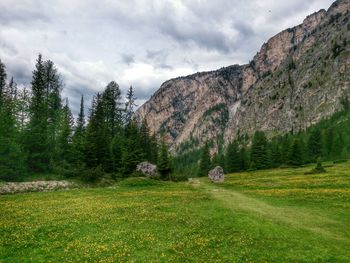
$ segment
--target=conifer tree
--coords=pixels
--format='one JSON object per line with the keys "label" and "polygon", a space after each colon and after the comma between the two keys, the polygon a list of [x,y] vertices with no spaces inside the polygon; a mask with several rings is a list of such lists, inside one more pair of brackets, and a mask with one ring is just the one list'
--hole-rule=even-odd
{"label": "conifer tree", "polygon": [[47,113],[48,111],[46,98],[45,75],[45,69],[41,54],[39,54],[36,65],[36,69],[33,71],[32,86],[32,96],[30,106],[30,119],[25,139],[25,147],[28,154],[28,158],[27,160],[29,169],[34,172],[44,172],[49,170],[51,166],[50,157],[48,150],[48,130]]}
{"label": "conifer tree", "polygon": [[209,145],[206,143],[202,150],[201,158],[200,160],[198,172],[198,176],[207,176],[209,171],[211,167],[211,161],[209,149]]}
{"label": "conifer tree", "polygon": [[121,98],[121,92],[119,86],[116,82],[112,81],[107,86],[102,96],[104,111],[105,116],[105,120],[107,124],[109,134],[112,139],[120,129],[122,125],[122,121]]}
{"label": "conifer tree", "polygon": [[241,170],[242,161],[241,158],[237,142],[233,142],[228,145],[226,156],[226,171],[229,173],[237,172]]}
{"label": "conifer tree", "polygon": [[171,157],[169,153],[167,145],[166,145],[164,137],[163,137],[161,141],[159,152],[157,167],[161,177],[164,180],[169,180],[171,179],[172,165]]}
{"label": "conifer tree", "polygon": [[261,169],[265,169],[270,167],[270,164],[268,156],[267,145],[267,140],[263,131],[258,131],[256,132],[255,132],[252,144],[251,151],[251,163],[253,163],[254,164],[252,168]]}
{"label": "conifer tree", "polygon": [[292,145],[291,152],[290,150],[289,164],[293,166],[301,166],[303,163],[302,153],[301,148],[300,141],[297,139],[295,139]]}
{"label": "conifer tree", "polygon": [[246,147],[241,147],[240,152],[239,152],[241,164],[240,166],[240,170],[243,171],[247,170],[249,167],[249,162],[247,152],[245,148]]}
{"label": "conifer tree", "polygon": [[85,128],[85,123],[84,102],[84,97],[82,94],[81,98],[80,109],[77,120],[74,130],[74,134],[72,140],[72,161],[77,165],[82,165],[84,162],[84,158]]}
{"label": "conifer tree", "polygon": [[131,85],[127,92],[126,99],[125,119],[125,123],[127,124],[130,123],[133,117],[134,113],[134,108],[138,106],[135,103],[136,99],[135,94],[135,92],[132,86]]}
{"label": "conifer tree", "polygon": [[315,162],[317,159],[317,158],[321,157],[322,153],[322,139],[321,132],[319,128],[314,128],[316,129],[313,129],[309,137],[308,144],[308,148],[309,158],[311,162]]}
{"label": "conifer tree", "polygon": [[6,81],[7,77],[6,68],[4,64],[3,64],[1,60],[0,61],[0,108],[2,104],[3,103],[5,90],[6,86]]}
{"label": "conifer tree", "polygon": [[123,172],[125,176],[131,175],[135,170],[137,165],[141,162],[146,160],[142,147],[139,128],[135,121],[131,121],[126,127],[126,132],[125,145],[123,153]]}
{"label": "conifer tree", "polygon": [[65,104],[61,111],[62,111],[60,121],[58,136],[58,151],[60,158],[61,161],[68,162],[66,163],[71,162],[72,158],[72,150],[71,152],[72,140],[73,130],[74,120],[71,111],[69,107],[68,99],[67,99]]}
{"label": "conifer tree", "polygon": [[16,98],[12,95],[13,87],[13,83],[11,80],[10,85],[6,86],[6,77],[5,66],[0,62],[0,72],[0,78],[4,78],[0,80],[0,85],[3,85],[0,88],[1,93],[0,116],[0,180],[14,181],[18,180],[24,169],[24,156],[21,150],[21,148],[18,142],[18,130],[16,126],[15,110],[16,108]]}

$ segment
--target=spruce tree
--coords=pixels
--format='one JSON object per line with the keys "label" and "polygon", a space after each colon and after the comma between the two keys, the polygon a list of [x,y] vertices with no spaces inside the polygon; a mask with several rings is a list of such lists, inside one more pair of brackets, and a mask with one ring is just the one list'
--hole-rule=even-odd
{"label": "spruce tree", "polygon": [[85,128],[85,123],[84,102],[84,97],[82,94],[81,98],[80,109],[76,123],[74,130],[74,134],[72,140],[72,160],[75,165],[82,165],[84,162],[84,158]]}
{"label": "spruce tree", "polygon": [[39,54],[37,61],[35,70],[33,72],[33,76],[31,84],[32,90],[32,96],[30,106],[30,119],[26,133],[25,142],[25,146],[28,156],[27,160],[29,169],[34,172],[45,172],[49,170],[51,166],[50,154],[48,151],[48,127],[47,116],[48,110],[46,98],[45,75],[45,70],[41,55]]}
{"label": "spruce tree", "polygon": [[203,147],[200,161],[199,166],[198,172],[198,176],[207,176],[209,171],[211,167],[211,162],[209,145],[207,144]]}
{"label": "spruce tree", "polygon": [[322,156],[322,139],[321,132],[319,128],[314,128],[316,129],[313,129],[309,137],[308,144],[308,149],[309,159],[311,162],[315,162],[316,160]]}
{"label": "spruce tree", "polygon": [[291,152],[290,150],[290,155],[288,164],[289,164],[293,166],[301,166],[303,163],[302,152],[300,142],[298,139],[295,139],[292,145]]}
{"label": "spruce tree", "polygon": [[241,147],[239,154],[240,156],[240,162],[241,162],[240,166],[240,170],[243,171],[247,170],[249,168],[249,164],[248,155],[246,150],[245,147]]}
{"label": "spruce tree", "polygon": [[267,140],[265,135],[263,131],[259,131],[255,132],[252,144],[251,151],[251,163],[255,166],[251,168],[261,169],[265,169],[270,167],[270,164],[268,156],[267,145]]}
{"label": "spruce tree", "polygon": [[107,124],[108,130],[111,138],[113,138],[120,129],[122,125],[122,121],[121,98],[121,92],[119,86],[116,82],[112,81],[107,86],[102,96],[103,106],[104,108],[105,120]]}
{"label": "spruce tree", "polygon": [[167,145],[166,145],[164,137],[163,137],[161,141],[159,152],[157,167],[158,171],[159,172],[162,179],[165,180],[169,180],[171,179],[172,165],[171,157],[169,153]]}
{"label": "spruce tree", "polygon": [[124,120],[125,118],[125,123],[127,124],[131,122],[134,114],[134,108],[138,106],[135,103],[136,99],[135,94],[135,92],[132,86],[131,85],[127,92],[126,98],[126,102],[125,107],[126,105],[125,111],[125,115]]}
{"label": "spruce tree", "polygon": [[6,86],[6,81],[7,77],[6,68],[2,61],[0,59],[0,106],[1,108],[4,99],[4,95]]}
{"label": "spruce tree", "polygon": [[72,161],[72,150],[71,148],[72,144],[72,140],[73,130],[74,120],[71,111],[69,107],[68,99],[67,99],[65,104],[61,111],[62,112],[61,114],[60,123],[58,131],[58,141],[57,139],[58,152],[60,157],[60,161],[63,162],[68,163]]}
{"label": "spruce tree", "polygon": [[[0,115],[0,180],[15,181],[19,179],[24,170],[24,156],[18,141],[18,131],[16,123],[16,117],[15,113],[16,109],[16,99],[11,92],[13,91],[13,83],[6,86],[6,72],[1,72],[1,74],[4,78],[0,82],[1,85],[5,85],[1,88],[2,96],[1,94]],[[0,69],[5,71],[5,67],[3,64]]]}
{"label": "spruce tree", "polygon": [[135,121],[131,121],[126,127],[125,136],[126,134],[125,144],[123,154],[123,172],[125,176],[128,176],[132,174],[135,170],[137,165],[141,162],[146,160],[146,158],[142,149],[141,139],[140,132],[138,126]]}
{"label": "spruce tree", "polygon": [[242,161],[241,158],[237,142],[233,142],[228,145],[228,146],[226,154],[226,171],[229,173],[237,172],[241,170]]}

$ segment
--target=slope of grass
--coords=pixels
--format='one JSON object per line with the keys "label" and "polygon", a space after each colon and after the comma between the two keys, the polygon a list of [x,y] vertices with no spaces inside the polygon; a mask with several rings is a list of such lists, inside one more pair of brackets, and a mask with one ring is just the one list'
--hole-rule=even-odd
{"label": "slope of grass", "polygon": [[310,167],[298,169],[281,169],[229,175],[225,184],[213,185],[205,178],[188,183],[171,183],[155,182],[142,179],[133,179],[121,182],[114,188],[83,189],[46,193],[36,193],[6,196],[0,196],[0,262],[76,262],[80,261],[123,262],[300,262],[349,262],[350,254],[350,163],[345,163],[327,168],[328,173],[320,175],[303,175]]}

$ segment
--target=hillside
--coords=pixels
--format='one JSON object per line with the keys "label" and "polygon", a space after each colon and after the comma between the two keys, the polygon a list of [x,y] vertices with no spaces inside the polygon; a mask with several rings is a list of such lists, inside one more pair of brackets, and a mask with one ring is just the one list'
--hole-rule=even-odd
{"label": "hillside", "polygon": [[189,140],[198,140],[200,145],[209,140],[219,144],[223,141],[227,143],[241,134],[251,134],[258,130],[263,130],[270,136],[280,133],[302,130],[341,109],[341,99],[349,96],[350,44],[350,22],[349,18],[350,0],[338,0],[327,10],[321,10],[309,16],[298,26],[285,30],[268,40],[248,65],[236,65],[214,71],[199,73],[166,81],[160,88],[136,113],[137,118],[146,120],[152,132],[159,133],[164,130],[170,143],[176,148]]}

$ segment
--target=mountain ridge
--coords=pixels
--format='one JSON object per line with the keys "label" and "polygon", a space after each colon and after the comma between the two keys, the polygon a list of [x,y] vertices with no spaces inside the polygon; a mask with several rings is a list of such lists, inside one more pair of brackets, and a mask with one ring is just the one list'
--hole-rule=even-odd
{"label": "mountain ridge", "polygon": [[[214,141],[216,146],[220,143],[226,143],[243,133],[250,135],[257,130],[264,130],[271,136],[276,133],[302,130],[314,123],[340,109],[341,105],[340,98],[349,92],[348,88],[349,78],[345,76],[350,62],[347,43],[349,31],[346,27],[349,21],[350,0],[337,0],[327,11],[323,9],[306,17],[302,24],[282,31],[269,39],[262,47],[249,64],[228,66],[217,70],[205,72],[199,72],[188,76],[171,79],[163,83],[158,91],[143,105],[136,111],[136,119],[141,120],[146,120],[152,132],[159,133],[165,130],[169,142],[175,149],[187,140],[196,139],[202,144],[208,141]],[[313,110],[318,107],[325,102],[324,109]],[[335,89],[330,86],[336,84]],[[345,46],[340,46],[342,41]],[[336,73],[341,72],[342,76]]]}

